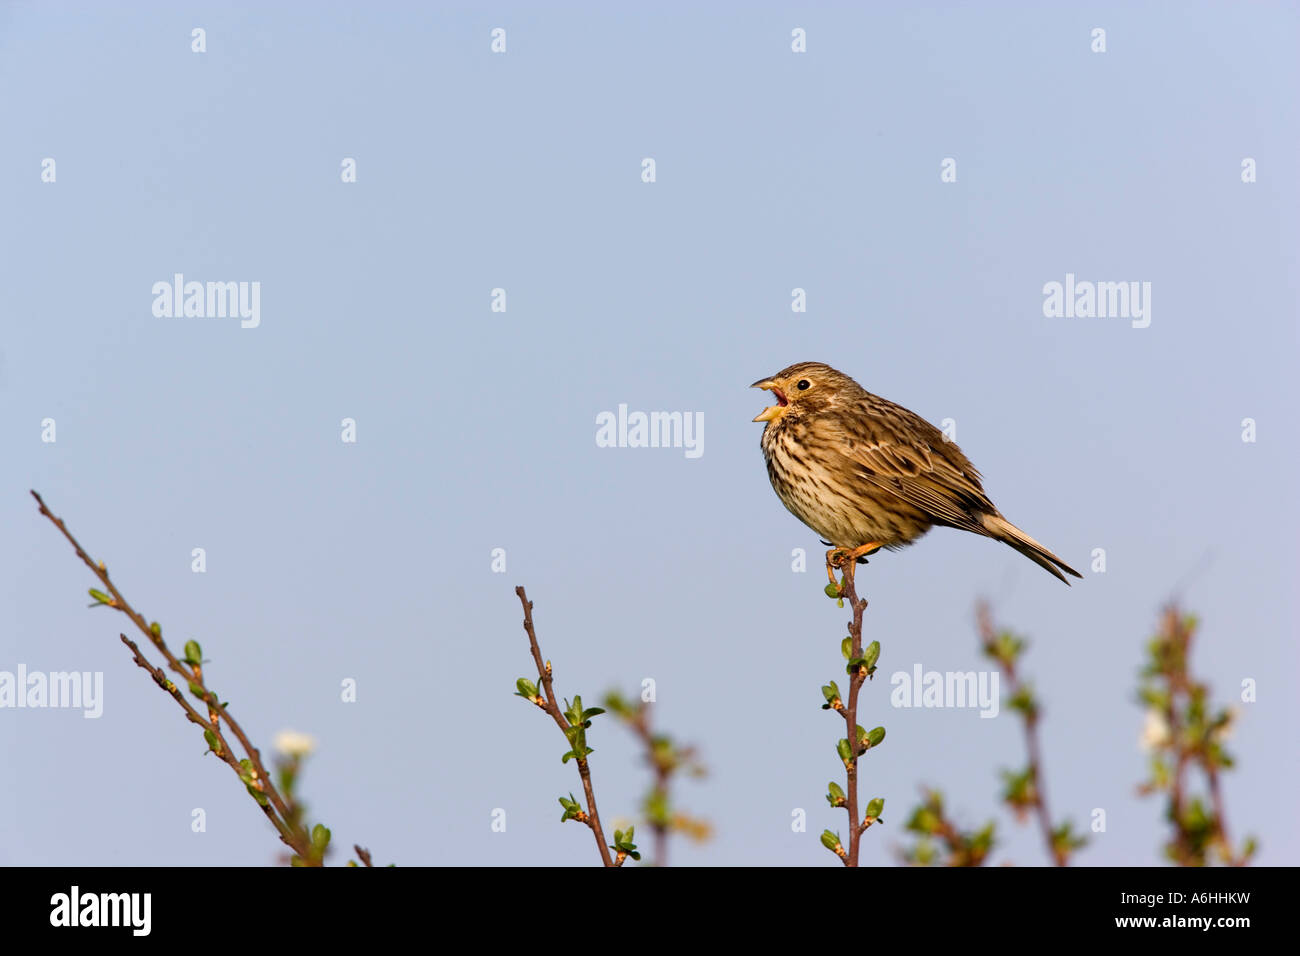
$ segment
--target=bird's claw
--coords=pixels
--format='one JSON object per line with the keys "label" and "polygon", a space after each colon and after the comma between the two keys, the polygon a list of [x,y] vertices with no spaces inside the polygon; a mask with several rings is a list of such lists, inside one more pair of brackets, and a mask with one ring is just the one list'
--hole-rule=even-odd
{"label": "bird's claw", "polygon": [[[833,547],[826,553],[826,565],[829,583],[827,592],[830,596],[832,587],[837,592],[832,596],[842,599],[848,583],[852,582],[856,564],[868,564],[866,555],[875,553],[882,545],[876,541],[852,549]],[[835,570],[842,570],[842,579],[838,583],[835,578]]]}

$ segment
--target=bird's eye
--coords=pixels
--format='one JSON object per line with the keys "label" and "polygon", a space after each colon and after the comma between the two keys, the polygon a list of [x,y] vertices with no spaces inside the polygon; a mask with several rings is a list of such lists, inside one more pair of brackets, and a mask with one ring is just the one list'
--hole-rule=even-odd
{"label": "bird's eye", "polygon": [[809,388],[811,384],[808,380],[800,380],[796,386],[799,390],[805,390]]}

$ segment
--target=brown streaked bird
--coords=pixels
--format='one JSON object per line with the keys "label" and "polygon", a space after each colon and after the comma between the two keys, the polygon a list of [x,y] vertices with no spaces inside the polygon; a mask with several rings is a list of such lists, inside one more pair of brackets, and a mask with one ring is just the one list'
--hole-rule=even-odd
{"label": "brown streaked bird", "polygon": [[865,390],[850,377],[822,363],[803,361],[752,385],[772,392],[778,401],[753,419],[766,423],[760,440],[771,484],[787,509],[834,547],[827,554],[827,575],[835,585],[834,567],[852,575],[856,560],[879,549],[897,550],[914,542],[934,526],[952,527],[1001,540],[1069,585],[1062,571],[1079,578],[1079,573],[1003,517],[982,488],[980,475],[956,444],[915,413]]}

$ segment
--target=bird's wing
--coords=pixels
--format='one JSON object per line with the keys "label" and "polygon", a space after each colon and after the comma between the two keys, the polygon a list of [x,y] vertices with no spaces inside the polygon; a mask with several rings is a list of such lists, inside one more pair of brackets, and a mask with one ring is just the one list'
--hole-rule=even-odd
{"label": "bird's wing", "polygon": [[873,414],[870,434],[853,434],[854,429],[841,423],[841,446],[856,466],[860,476],[923,511],[934,519],[953,526],[982,532],[983,525],[976,516],[986,512],[996,513],[996,509],[983,491],[979,474],[956,445],[947,441],[940,431],[914,414],[893,406],[882,414]]}

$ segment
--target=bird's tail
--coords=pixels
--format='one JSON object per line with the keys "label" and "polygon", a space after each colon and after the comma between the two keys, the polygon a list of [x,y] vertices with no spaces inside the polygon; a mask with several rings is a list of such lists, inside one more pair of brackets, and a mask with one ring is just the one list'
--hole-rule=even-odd
{"label": "bird's tail", "polygon": [[1004,542],[1039,565],[1047,570],[1067,585],[1070,583],[1060,571],[1082,578],[1079,573],[1035,540],[997,514],[984,514],[982,520],[987,534],[996,539]]}

